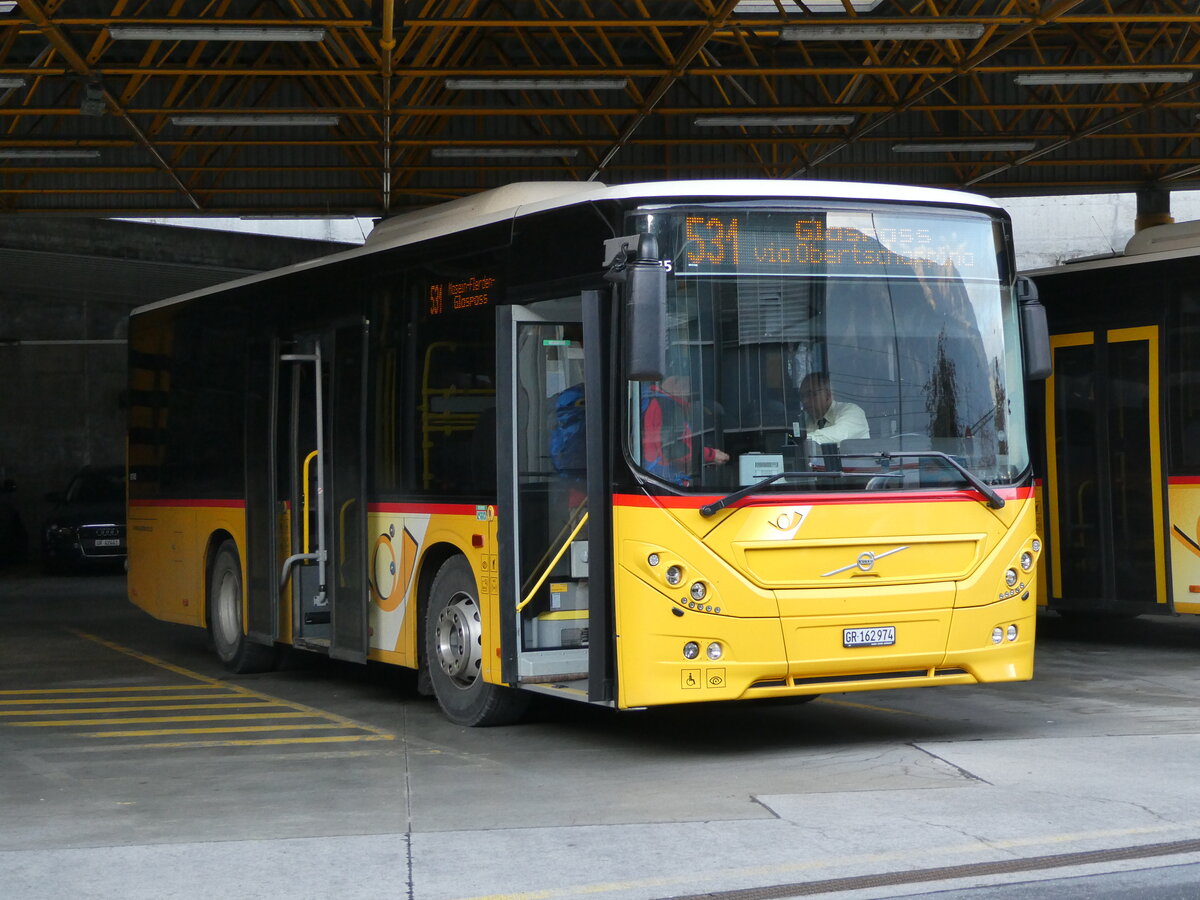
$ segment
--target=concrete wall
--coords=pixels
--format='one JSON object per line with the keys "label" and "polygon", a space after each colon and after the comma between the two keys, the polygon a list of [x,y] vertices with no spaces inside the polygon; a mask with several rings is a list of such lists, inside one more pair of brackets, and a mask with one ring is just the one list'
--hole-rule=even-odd
{"label": "concrete wall", "polygon": [[0,217],[0,482],[10,478],[18,484],[15,494],[0,495],[0,505],[15,507],[30,535],[30,550],[37,551],[41,522],[50,509],[44,494],[63,488],[72,473],[82,466],[123,462],[125,418],[122,398],[125,387],[127,316],[131,308],[201,287],[346,249],[347,245],[291,238],[238,234],[110,220]]}
{"label": "concrete wall", "polygon": [[[1137,211],[1135,194],[1115,194],[1003,199],[999,201],[1012,216],[1018,269],[1024,271],[1054,266],[1071,259],[1121,251],[1133,233]],[[1200,191],[1171,193],[1171,213],[1176,222],[1200,219]]]}

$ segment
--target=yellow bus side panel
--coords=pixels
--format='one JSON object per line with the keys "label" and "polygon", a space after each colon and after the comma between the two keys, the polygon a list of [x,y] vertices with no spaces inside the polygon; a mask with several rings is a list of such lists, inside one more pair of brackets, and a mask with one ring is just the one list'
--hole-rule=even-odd
{"label": "yellow bus side panel", "polygon": [[368,576],[371,599],[369,629],[370,659],[416,668],[418,664],[419,607],[417,590],[427,552],[436,545],[447,544],[466,557],[472,565],[479,591],[484,641],[482,667],[484,681],[499,681],[499,633],[498,582],[495,514],[492,508],[471,513],[410,511],[402,505],[381,505],[381,509],[371,511],[368,520],[369,534],[374,536],[368,548]]}
{"label": "yellow bus side panel", "polygon": [[1170,532],[1169,553],[1173,603],[1175,612],[1193,614],[1200,613],[1200,484],[1188,483],[1181,480],[1177,484],[1174,480],[1168,485],[1169,525]]}
{"label": "yellow bus side panel", "polygon": [[127,531],[130,557],[129,596],[133,603],[161,620],[202,627],[206,626],[205,565],[210,535],[220,531],[228,532],[238,545],[244,571],[245,521],[244,510],[238,507],[192,505],[170,506],[165,505],[143,506],[135,505],[130,508]]}

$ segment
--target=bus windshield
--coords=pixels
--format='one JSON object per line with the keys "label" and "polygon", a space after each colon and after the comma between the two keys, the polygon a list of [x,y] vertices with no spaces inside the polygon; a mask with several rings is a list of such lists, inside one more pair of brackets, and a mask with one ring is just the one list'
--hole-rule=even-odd
{"label": "bus windshield", "polygon": [[668,366],[661,382],[629,383],[628,452],[637,469],[678,490],[723,491],[772,479],[763,491],[857,491],[965,487],[963,468],[985,484],[1012,484],[1028,469],[1017,314],[1002,224],[982,212],[900,208],[874,210],[743,204],[643,208],[632,214],[632,230],[656,234],[661,257],[668,260]]}

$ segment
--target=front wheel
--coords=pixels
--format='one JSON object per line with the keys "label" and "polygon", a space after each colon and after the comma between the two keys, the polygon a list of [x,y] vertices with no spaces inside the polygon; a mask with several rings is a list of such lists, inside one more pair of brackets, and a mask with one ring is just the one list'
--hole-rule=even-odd
{"label": "front wheel", "polygon": [[510,724],[520,719],[529,707],[529,695],[510,688],[485,682],[482,673],[482,617],[475,580],[469,564],[464,557],[456,556],[442,565],[432,582],[425,620],[425,663],[437,700],[448,718],[458,724],[470,726],[489,726]]}
{"label": "front wheel", "polygon": [[275,667],[278,657],[277,648],[251,642],[244,633],[242,616],[243,598],[241,568],[236,546],[232,540],[226,540],[218,549],[215,555],[208,587],[208,607],[210,632],[219,658],[226,668],[238,674],[268,671]]}

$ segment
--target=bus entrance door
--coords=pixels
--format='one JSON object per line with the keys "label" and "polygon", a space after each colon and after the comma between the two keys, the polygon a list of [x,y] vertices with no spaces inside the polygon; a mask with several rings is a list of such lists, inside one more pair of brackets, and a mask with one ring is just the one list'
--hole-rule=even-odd
{"label": "bus entrance door", "polygon": [[1158,328],[1154,326],[1052,336],[1053,375],[1047,382],[1048,485],[1046,489],[1049,533],[1051,538],[1050,606],[1066,611],[1132,614],[1151,611],[1167,603],[1164,560],[1162,478],[1159,417]]}
{"label": "bus entrance door", "polygon": [[286,479],[279,505],[289,510],[288,554],[279,577],[291,601],[292,640],[296,646],[328,653],[335,658],[363,662],[367,653],[367,572],[365,477],[365,387],[366,325],[360,321],[298,336],[280,355],[281,368],[277,444],[280,455],[279,471]]}
{"label": "bus entrance door", "polygon": [[499,525],[501,597],[505,681],[560,691],[586,692],[589,669],[589,524],[584,356],[580,298],[521,307],[502,307],[498,312]]}

